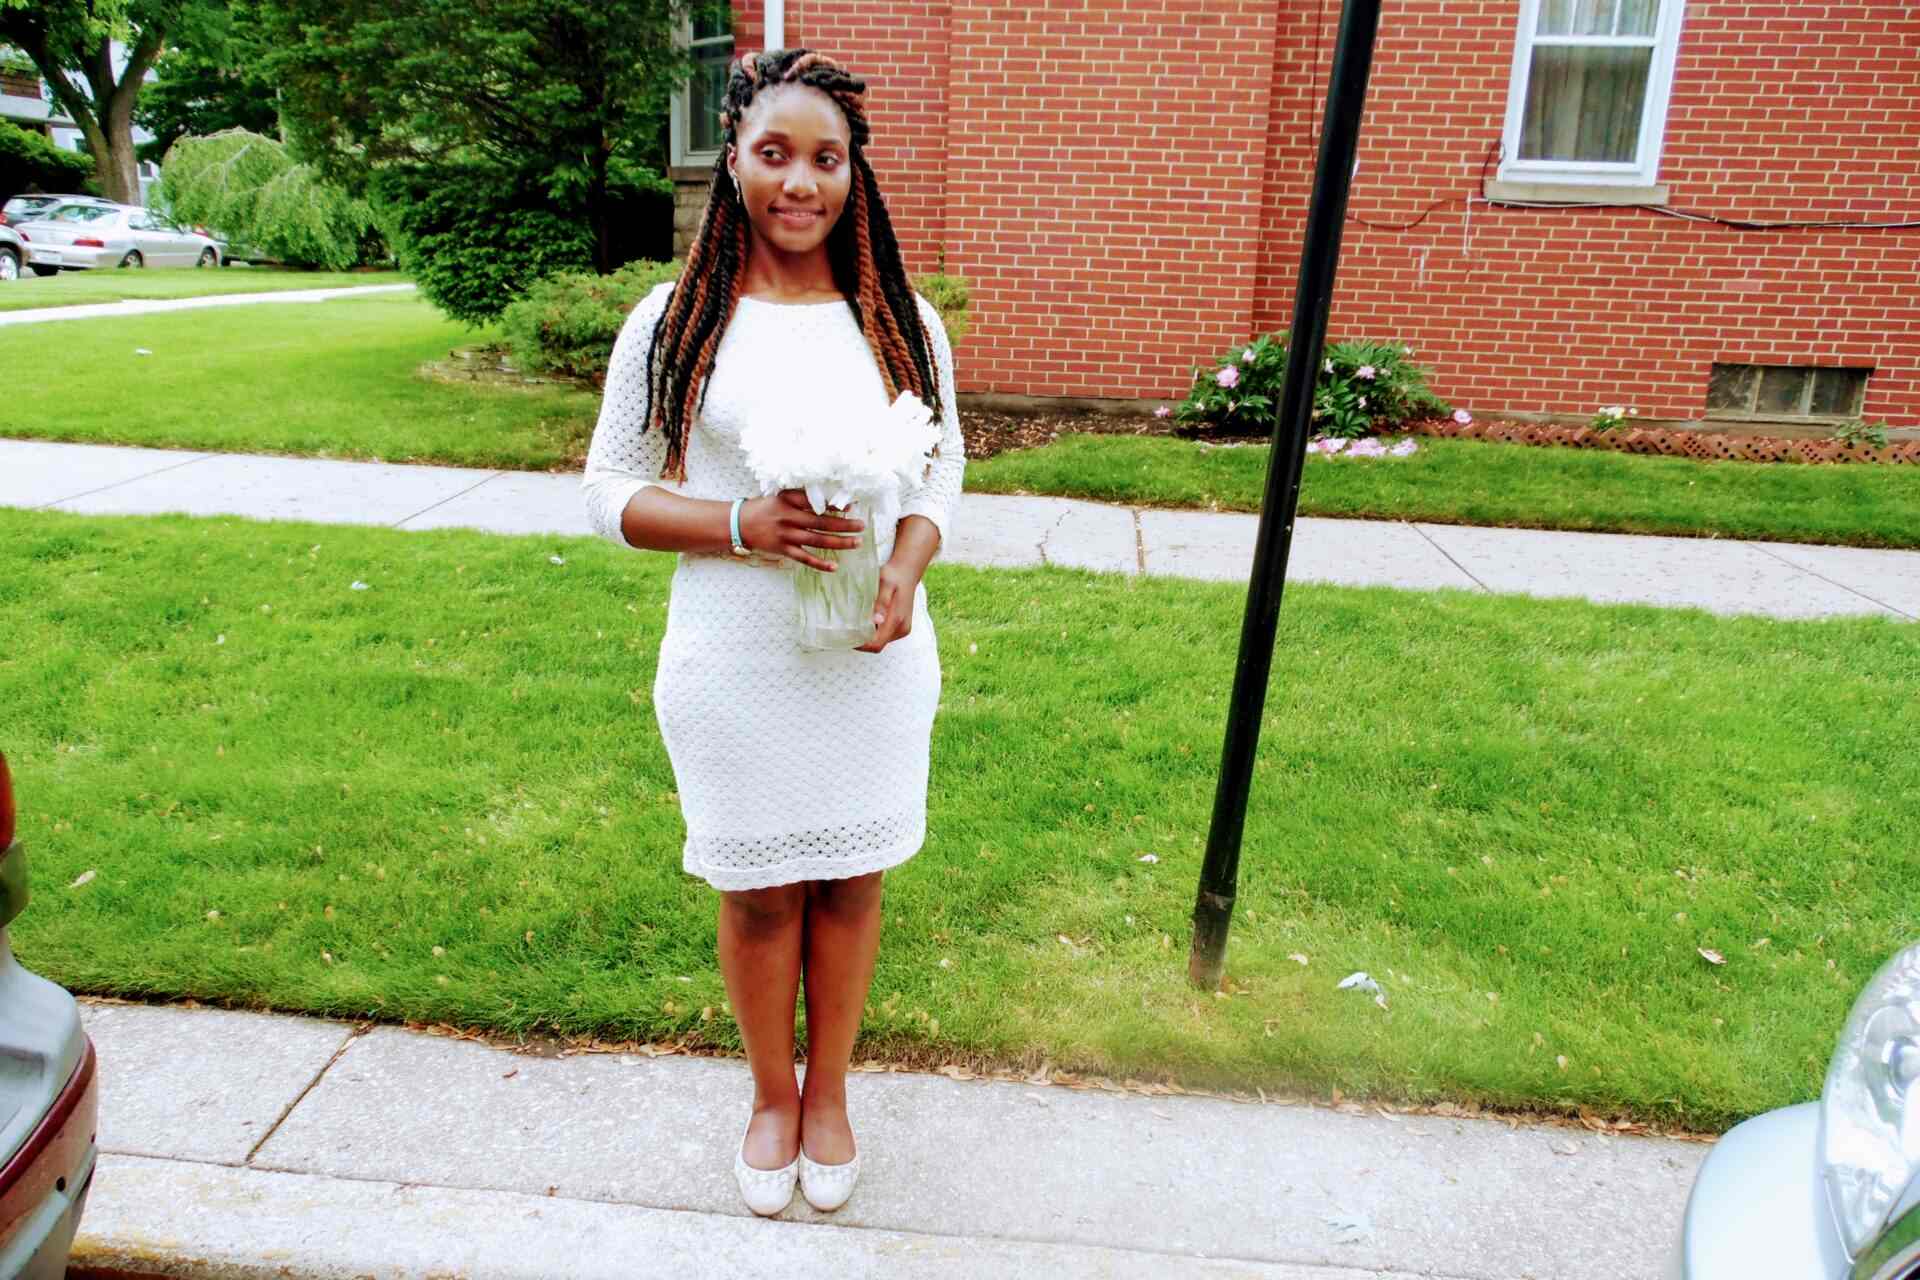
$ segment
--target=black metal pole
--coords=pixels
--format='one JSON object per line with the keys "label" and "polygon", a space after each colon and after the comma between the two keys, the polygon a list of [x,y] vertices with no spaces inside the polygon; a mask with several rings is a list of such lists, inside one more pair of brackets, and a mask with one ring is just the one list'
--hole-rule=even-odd
{"label": "black metal pole", "polygon": [[1202,989],[1218,988],[1236,890],[1239,853],[1297,506],[1316,381],[1321,361],[1357,143],[1379,15],[1380,0],[1344,0],[1333,58],[1314,185],[1305,229],[1287,362],[1278,410],[1208,842],[1195,907],[1189,976]]}

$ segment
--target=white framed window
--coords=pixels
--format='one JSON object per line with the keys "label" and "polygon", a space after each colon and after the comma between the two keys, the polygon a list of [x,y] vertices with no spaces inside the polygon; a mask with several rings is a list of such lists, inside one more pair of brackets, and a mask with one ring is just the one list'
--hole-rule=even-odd
{"label": "white framed window", "polygon": [[1656,183],[1685,0],[1522,0],[1504,133],[1504,156],[1499,175],[1502,182],[1649,187]]}
{"label": "white framed window", "polygon": [[671,97],[671,165],[711,165],[720,155],[722,131],[719,119],[734,48],[730,7],[681,19],[681,39],[696,59],[696,68],[684,86]]}

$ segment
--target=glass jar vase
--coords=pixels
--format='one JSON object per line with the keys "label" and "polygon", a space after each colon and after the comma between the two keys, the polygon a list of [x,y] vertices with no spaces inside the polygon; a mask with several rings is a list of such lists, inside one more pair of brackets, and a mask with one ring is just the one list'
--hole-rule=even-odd
{"label": "glass jar vase", "polygon": [[837,566],[832,573],[797,564],[793,575],[799,647],[810,650],[852,650],[874,639],[873,611],[878,591],[879,560],[877,536],[870,504],[859,500],[845,509],[829,508],[828,515],[861,520],[864,525],[858,546],[850,549],[808,548],[810,553]]}

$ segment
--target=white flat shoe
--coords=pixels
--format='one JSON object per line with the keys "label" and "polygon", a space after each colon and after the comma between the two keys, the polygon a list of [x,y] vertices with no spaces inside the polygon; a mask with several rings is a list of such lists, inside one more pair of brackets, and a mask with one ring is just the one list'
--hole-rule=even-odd
{"label": "white flat shoe", "polygon": [[750,1114],[735,1156],[734,1173],[742,1198],[755,1214],[763,1216],[777,1215],[786,1208],[791,1199],[802,1157],[797,1155],[794,1161],[779,1169],[765,1170],[748,1165],[744,1157],[744,1143],[752,1118]]}
{"label": "white flat shoe", "polygon": [[847,1201],[853,1190],[859,1174],[860,1156],[858,1150],[850,1161],[837,1164],[823,1164],[812,1160],[805,1155],[803,1148],[798,1157],[799,1180],[804,1198],[817,1210],[827,1212],[837,1209]]}

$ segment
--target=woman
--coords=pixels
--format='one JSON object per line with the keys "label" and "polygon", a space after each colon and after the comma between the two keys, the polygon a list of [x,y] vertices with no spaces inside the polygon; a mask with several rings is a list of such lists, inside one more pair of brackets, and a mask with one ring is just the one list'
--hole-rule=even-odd
{"label": "woman", "polygon": [[[679,281],[659,286],[636,307],[617,340],[583,482],[594,526],[623,545],[679,552],[654,688],[655,712],[676,777],[687,832],[682,866],[719,889],[718,958],[754,1078],[753,1107],[733,1166],[743,1197],[757,1214],[779,1213],[797,1181],[816,1209],[835,1209],[852,1193],[860,1159],[846,1110],[846,1075],[879,944],[882,872],[914,855],[924,841],[929,737],[942,679],[921,577],[945,538],[965,466],[947,338],[936,310],[912,290],[868,161],[864,83],[821,54],[797,48],[745,56],[732,68],[721,118],[725,133],[701,225]],[[872,640],[857,650],[819,653],[795,646],[792,575],[831,568],[818,552],[856,546],[859,521],[816,515],[797,489],[762,497],[737,445],[746,420],[879,411],[910,390],[941,417],[942,439],[925,487],[903,500],[896,527],[875,527],[882,563]],[[804,1090],[795,1084],[794,1002],[804,975],[808,1045]]]}

